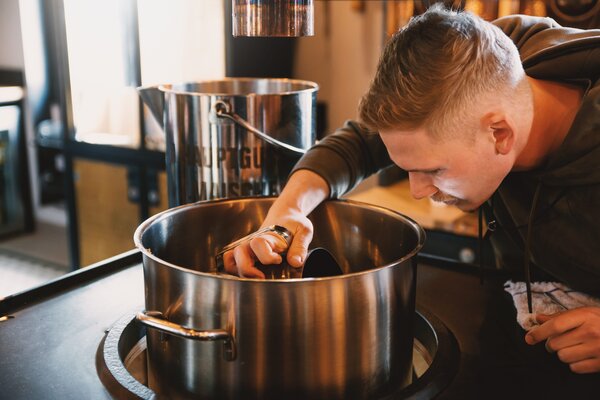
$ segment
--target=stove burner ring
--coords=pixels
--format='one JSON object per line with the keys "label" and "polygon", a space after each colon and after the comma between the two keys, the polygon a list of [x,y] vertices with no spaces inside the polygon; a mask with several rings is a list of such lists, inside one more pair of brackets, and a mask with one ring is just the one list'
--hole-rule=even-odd
{"label": "stove burner ring", "polygon": [[[146,365],[146,328],[136,320],[133,313],[119,320],[109,331],[100,344],[97,355],[97,368],[101,380],[112,396],[117,399],[126,398],[157,399],[157,395],[147,386]],[[448,386],[457,372],[460,355],[458,344],[454,336],[442,322],[430,313],[417,311],[415,322],[415,339],[413,349],[413,358],[414,380],[410,385],[386,396],[382,400],[418,397],[419,398],[433,398]]]}
{"label": "stove burner ring", "polygon": [[146,328],[136,321],[135,314],[131,314],[120,319],[108,332],[101,342],[97,353],[96,362],[100,379],[114,398],[137,398],[152,400],[157,398],[156,394],[142,382],[139,376],[134,376],[127,367],[131,367],[136,349],[140,349],[142,341],[145,347]]}

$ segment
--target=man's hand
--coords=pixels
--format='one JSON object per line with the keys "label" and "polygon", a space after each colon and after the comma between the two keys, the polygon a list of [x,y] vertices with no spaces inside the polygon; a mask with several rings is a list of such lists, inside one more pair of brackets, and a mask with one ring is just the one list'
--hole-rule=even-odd
{"label": "man's hand", "polygon": [[533,345],[545,340],[548,351],[557,353],[559,359],[563,362],[569,364],[571,370],[576,373],[587,373],[600,372],[600,307],[583,307],[551,315],[537,314],[536,319],[541,325],[530,330],[525,337],[526,343]]}
{"label": "man's hand", "polygon": [[275,233],[266,233],[240,245],[223,255],[223,263],[226,272],[248,278],[265,278],[264,274],[254,266],[255,259],[264,265],[282,263],[281,253],[287,250],[287,262],[293,267],[301,267],[304,263],[309,245],[313,236],[313,224],[306,216],[319,204],[329,196],[329,187],[326,181],[314,172],[307,170],[298,170],[291,175],[283,191],[273,204],[268,213],[261,227],[276,225],[285,227],[293,236],[289,248],[286,250],[287,244]]}
{"label": "man's hand", "polygon": [[256,260],[263,264],[280,264],[282,260],[281,253],[287,250],[287,262],[293,267],[297,268],[302,266],[305,260],[308,248],[313,236],[313,227],[311,221],[300,213],[289,210],[278,212],[272,209],[263,223],[262,227],[276,224],[284,227],[292,233],[292,240],[288,249],[284,240],[276,234],[267,232],[240,245],[223,255],[223,260],[225,271],[232,274],[250,278],[265,278],[264,274],[254,266]]}

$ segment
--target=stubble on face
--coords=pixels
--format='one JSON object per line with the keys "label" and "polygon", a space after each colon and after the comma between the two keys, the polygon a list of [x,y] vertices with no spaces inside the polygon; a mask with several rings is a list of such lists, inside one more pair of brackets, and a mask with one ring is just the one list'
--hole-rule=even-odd
{"label": "stubble on face", "polygon": [[454,205],[458,203],[461,199],[458,198],[440,191],[439,191],[434,194],[430,196],[430,199],[435,202],[447,204],[445,205]]}
{"label": "stubble on face", "polygon": [[476,210],[481,204],[475,204],[468,200],[460,198],[447,194],[440,191],[429,197],[432,201],[450,206],[454,206],[462,211],[467,212],[471,212]]}

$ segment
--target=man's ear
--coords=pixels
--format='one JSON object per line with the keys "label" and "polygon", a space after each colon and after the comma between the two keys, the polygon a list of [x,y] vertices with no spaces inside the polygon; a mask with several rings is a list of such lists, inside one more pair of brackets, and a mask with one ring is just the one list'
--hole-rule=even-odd
{"label": "man's ear", "polygon": [[496,152],[498,154],[504,155],[509,153],[513,148],[515,137],[513,126],[506,120],[503,115],[497,114],[491,114],[486,116],[484,122],[492,136]]}

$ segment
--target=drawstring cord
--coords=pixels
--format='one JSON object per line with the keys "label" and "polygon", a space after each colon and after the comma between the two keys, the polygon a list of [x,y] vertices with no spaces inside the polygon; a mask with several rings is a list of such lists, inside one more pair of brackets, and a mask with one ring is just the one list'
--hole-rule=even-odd
{"label": "drawstring cord", "polygon": [[[483,242],[496,228],[496,221],[493,219],[494,201],[495,192],[490,199],[490,204],[484,203],[478,209],[479,216],[478,227],[478,243],[480,279],[480,283],[483,283],[484,277],[484,249]],[[536,214],[540,194],[542,186],[541,180],[536,187],[532,201],[529,218],[528,217],[524,254],[524,276],[526,285],[528,312],[533,314],[531,284],[530,259],[531,246],[532,227]],[[483,225],[484,209],[490,219],[487,223],[487,232],[483,235]],[[564,195],[564,191],[557,196],[548,209],[551,209],[554,204]],[[526,225],[524,225],[514,227],[518,230]]]}
{"label": "drawstring cord", "polygon": [[478,210],[478,246],[479,266],[480,284],[483,284],[484,282],[483,249],[483,233],[482,235],[483,227],[483,208],[481,205]]}
{"label": "drawstring cord", "polygon": [[[494,219],[490,219],[487,223],[487,230],[484,236],[483,231],[483,220],[484,216],[483,211],[484,207],[487,208],[487,203],[483,203],[478,210],[478,250],[479,262],[480,284],[484,284],[484,248],[483,243],[496,228],[496,222]],[[490,199],[490,207],[486,210],[489,218],[493,218],[494,200],[494,193]]]}
{"label": "drawstring cord", "polygon": [[526,287],[527,295],[527,299],[528,309],[529,313],[533,313],[532,304],[531,282],[530,269],[530,259],[531,243],[532,227],[539,196],[541,189],[542,184],[540,181],[537,186],[534,194],[527,227],[527,231],[525,244],[524,259],[524,270]]}

